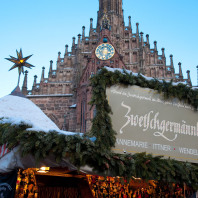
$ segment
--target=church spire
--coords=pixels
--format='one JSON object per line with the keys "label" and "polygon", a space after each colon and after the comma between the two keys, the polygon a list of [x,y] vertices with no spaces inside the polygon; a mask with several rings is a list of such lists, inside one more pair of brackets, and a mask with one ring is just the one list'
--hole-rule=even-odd
{"label": "church spire", "polygon": [[22,93],[25,95],[27,95],[27,78],[28,72],[26,69],[25,74],[25,75],[22,88]]}
{"label": "church spire", "polygon": [[107,16],[110,21],[111,30],[116,34],[119,34],[123,32],[119,32],[121,28],[119,27],[124,26],[124,21],[122,5],[122,0],[99,0],[99,5],[98,18],[97,27],[97,31],[99,31],[101,30],[102,22],[105,14]]}
{"label": "church spire", "polygon": [[101,15],[104,14],[105,9],[107,12],[111,12],[116,14],[119,15],[123,15],[122,6],[122,0],[99,0],[99,11]]}

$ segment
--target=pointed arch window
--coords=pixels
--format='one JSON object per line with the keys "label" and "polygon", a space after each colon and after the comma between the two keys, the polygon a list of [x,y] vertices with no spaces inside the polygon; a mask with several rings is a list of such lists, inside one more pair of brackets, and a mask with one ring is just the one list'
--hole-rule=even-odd
{"label": "pointed arch window", "polygon": [[87,102],[83,101],[81,103],[81,127],[80,131],[81,133],[85,133],[86,131],[86,120],[85,116],[86,112],[86,103]]}

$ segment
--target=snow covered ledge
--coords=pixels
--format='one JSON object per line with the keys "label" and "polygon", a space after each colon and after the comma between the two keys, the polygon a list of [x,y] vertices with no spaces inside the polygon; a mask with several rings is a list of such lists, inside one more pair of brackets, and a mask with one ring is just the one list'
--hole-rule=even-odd
{"label": "snow covered ledge", "polygon": [[[118,71],[122,73],[126,72],[126,73],[134,75],[132,76],[136,76],[140,75],[144,78],[149,81],[154,79],[156,79],[152,77],[148,77],[140,73],[140,74],[132,72],[131,70],[122,69],[118,68],[111,68],[107,66],[104,66],[104,68],[111,72],[113,72]],[[172,82],[173,87],[174,86],[178,86],[176,85],[181,84],[187,85],[187,83],[185,82]],[[157,79],[158,81],[162,83],[163,81],[164,80]],[[167,82],[170,82],[170,80],[167,80],[163,79]]]}

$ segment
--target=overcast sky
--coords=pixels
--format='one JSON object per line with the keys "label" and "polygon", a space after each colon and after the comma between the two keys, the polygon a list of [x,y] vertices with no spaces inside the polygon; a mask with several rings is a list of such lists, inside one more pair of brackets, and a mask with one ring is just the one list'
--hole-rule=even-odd
{"label": "overcast sky", "polygon": [[[1,70],[0,75],[0,97],[7,95],[16,87],[18,75],[17,69],[7,72],[14,64],[4,59],[11,55],[16,57],[16,49],[19,50],[22,48],[24,57],[33,54],[28,62],[36,66],[28,72],[28,89],[31,89],[33,82],[33,76],[38,75],[40,81],[40,78],[43,65],[46,67],[46,76],[48,72],[50,59],[54,61],[54,69],[56,65],[57,56],[59,51],[64,54],[66,43],[71,47],[72,37],[77,35],[82,32],[82,26],[86,26],[86,35],[88,35],[90,18],[94,18],[94,27],[96,25],[98,6],[98,0],[24,0],[12,0],[8,1],[1,1],[0,6],[1,10],[0,15],[0,66]],[[150,35],[151,48],[153,48],[153,41],[157,40],[157,47],[160,55],[161,49],[164,46],[167,63],[168,65],[170,61],[169,56],[172,53],[176,72],[178,72],[178,62],[182,63],[184,77],[186,78],[186,70],[191,70],[191,78],[193,85],[197,85],[197,72],[196,67],[198,64],[198,11],[197,13],[198,4],[198,0],[143,0],[139,1],[131,0],[123,0],[123,5],[125,21],[126,26],[128,23],[128,16],[131,15],[133,32],[135,32],[135,25],[138,21],[140,25],[140,31],[144,32],[144,39],[146,34]],[[23,83],[23,75],[20,83]]]}

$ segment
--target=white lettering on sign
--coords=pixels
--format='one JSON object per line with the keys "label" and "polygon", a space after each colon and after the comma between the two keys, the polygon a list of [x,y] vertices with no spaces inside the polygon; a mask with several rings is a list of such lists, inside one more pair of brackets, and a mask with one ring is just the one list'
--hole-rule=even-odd
{"label": "white lettering on sign", "polygon": [[[173,122],[171,121],[161,120],[161,122],[158,118],[159,114],[159,112],[157,112],[151,111],[146,114],[142,115],[137,115],[131,114],[131,107],[125,104],[124,105],[124,101],[122,101],[121,106],[127,109],[127,113],[125,115],[126,121],[124,125],[120,128],[120,134],[122,134],[125,127],[129,126],[133,126],[143,128],[144,133],[145,132],[149,130],[154,130],[156,131],[152,134],[155,136],[159,136],[171,142],[176,140],[179,134],[187,135],[192,136],[198,136],[198,124],[197,122],[197,126],[192,126],[187,124],[185,120],[182,120],[182,123]],[[172,138],[167,137],[166,133],[171,131],[172,135]]]}
{"label": "white lettering on sign", "polygon": [[155,144],[153,144],[153,149],[156,150],[170,151],[171,151],[171,146],[169,145]]}
{"label": "white lettering on sign", "polygon": [[155,99],[157,98],[153,98],[150,96],[146,96],[138,94],[134,94],[128,91],[120,90],[122,91],[118,90],[117,90],[113,88],[111,91],[111,93],[118,95],[122,95],[127,97],[128,98],[133,98],[137,99],[141,101],[142,100],[149,101],[157,103],[160,103],[164,105],[170,105],[175,106],[179,108],[192,109],[192,107],[190,105],[181,103],[179,102],[175,103],[167,101],[162,100],[159,98]]}
{"label": "white lettering on sign", "polygon": [[198,155],[198,150],[196,149],[192,149],[179,147],[179,152],[183,154],[197,155]]}
{"label": "white lettering on sign", "polygon": [[107,88],[107,97],[113,113],[111,116],[112,120],[113,128],[117,133],[116,138],[116,142],[114,151],[120,153],[127,153],[142,152],[151,153],[155,155],[161,155],[167,158],[171,158],[189,162],[198,163],[198,146],[197,142],[198,138],[198,112],[190,105],[185,101],[174,98],[164,99],[163,93],[159,93],[152,89],[146,88],[142,88],[138,86],[127,86],[118,85]]}
{"label": "white lettering on sign", "polygon": [[149,149],[150,149],[158,151],[168,152],[172,152],[181,153],[181,154],[198,156],[198,150],[193,148],[175,147],[171,147],[171,145],[160,144],[158,143],[153,143],[141,141],[126,139],[116,138],[116,144],[119,145],[123,146],[124,150],[126,149],[128,152],[128,147],[142,148],[145,149],[146,152],[148,148]]}
{"label": "white lettering on sign", "polygon": [[148,148],[148,142],[138,141],[123,139],[116,139],[118,145],[124,145],[122,146],[126,145],[125,146],[133,147],[144,148]]}

